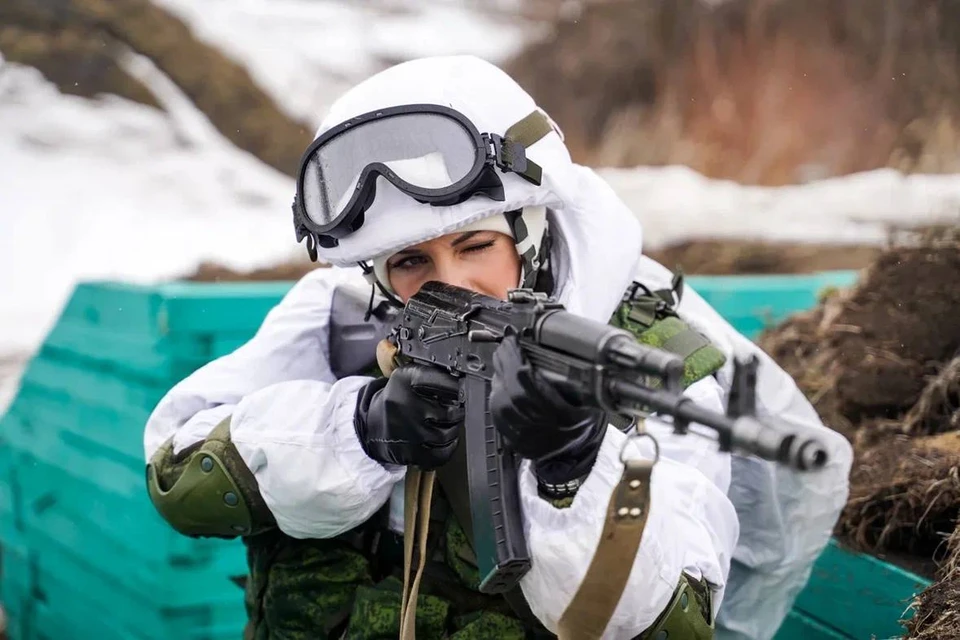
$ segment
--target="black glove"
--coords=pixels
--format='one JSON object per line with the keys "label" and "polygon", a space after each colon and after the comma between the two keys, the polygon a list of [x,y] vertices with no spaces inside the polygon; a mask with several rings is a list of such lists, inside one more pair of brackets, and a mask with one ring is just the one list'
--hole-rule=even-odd
{"label": "black glove", "polygon": [[362,447],[367,455],[380,463],[417,466],[425,470],[437,469],[448,461],[456,448],[460,427],[464,420],[465,410],[459,399],[459,386],[456,379],[436,368],[417,365],[407,365],[394,370],[390,377],[377,379],[367,384],[360,392],[354,416],[354,426]]}
{"label": "black glove", "polygon": [[496,427],[508,446],[521,456],[533,461],[536,474],[541,483],[552,485],[568,483],[588,474],[594,463],[606,430],[605,412],[597,409],[572,404],[556,389],[534,371],[526,360],[515,337],[511,336],[503,339],[493,356],[494,373],[490,403],[490,410]]}

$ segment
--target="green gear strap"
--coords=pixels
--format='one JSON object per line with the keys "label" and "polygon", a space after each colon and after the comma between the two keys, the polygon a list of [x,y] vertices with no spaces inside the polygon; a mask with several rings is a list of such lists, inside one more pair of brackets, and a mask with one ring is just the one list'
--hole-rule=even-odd
{"label": "green gear strap", "polygon": [[610,323],[633,334],[641,343],[677,354],[684,359],[685,368],[681,383],[685,387],[718,371],[726,363],[726,356],[703,335],[680,318],[674,308],[679,302],[683,286],[682,274],[674,277],[671,289],[640,292],[640,285],[635,283],[627,293],[611,319]]}
{"label": "green gear strap", "polygon": [[696,580],[684,573],[667,607],[653,625],[639,636],[639,640],[713,640],[715,632],[715,624],[712,613],[712,595],[710,589],[704,582]]}
{"label": "green gear strap", "polygon": [[551,132],[553,129],[549,121],[543,113],[538,110],[535,110],[522,119],[509,127],[503,136],[526,147],[529,147]]}
{"label": "green gear strap", "polygon": [[[508,128],[503,137],[506,142],[520,145],[525,150],[531,146],[553,130],[552,125],[544,114],[538,110],[535,110]],[[539,185],[542,178],[542,168],[528,157],[523,164],[517,163],[517,159],[514,155],[512,145],[507,145],[505,152],[509,156],[507,159],[513,170],[523,176],[529,181]]]}
{"label": "green gear strap", "polygon": [[176,531],[186,536],[231,538],[256,534],[275,526],[276,522],[260,495],[256,480],[243,461],[230,439],[229,431],[230,419],[228,418],[213,429],[203,442],[178,456],[173,455],[172,438],[163,445],[152,458],[146,469],[148,491],[152,502],[159,513]]}

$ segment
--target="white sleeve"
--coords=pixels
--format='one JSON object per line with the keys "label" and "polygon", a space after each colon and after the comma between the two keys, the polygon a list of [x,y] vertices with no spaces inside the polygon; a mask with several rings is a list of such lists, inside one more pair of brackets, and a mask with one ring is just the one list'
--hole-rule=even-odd
{"label": "white sleeve", "polygon": [[[655,436],[660,447],[660,458],[652,473],[650,513],[629,580],[603,638],[633,638],[651,626],[668,604],[684,571],[707,581],[713,589],[715,614],[722,600],[739,529],[736,513],[726,493],[730,480],[730,455],[718,451],[715,443],[696,435],[675,436],[668,426],[652,418],[647,420],[647,430]],[[595,553],[605,520],[608,501],[624,470],[619,456],[628,436],[609,426],[594,467],[570,507],[559,510],[537,495],[536,480],[528,462],[521,472],[521,494],[527,539],[532,559],[532,568],[520,583],[533,613],[554,633],[559,619],[575,594]],[[686,394],[705,407],[722,412],[722,391],[714,378],[706,378],[688,387]],[[625,456],[653,458],[653,447],[648,438],[631,441]]]}
{"label": "white sleeve", "polygon": [[328,331],[331,300],[335,286],[354,275],[337,269],[318,269],[303,277],[268,315],[253,339],[232,353],[212,361],[173,387],[154,409],[145,427],[144,452],[147,460],[172,436],[176,453],[206,437],[214,426],[231,415],[231,440],[257,480],[263,497],[283,533],[300,538],[328,538],[366,522],[387,500],[394,484],[403,478],[404,468],[383,466],[365,455],[353,430],[353,413],[359,389],[371,379],[359,376],[336,380],[328,365]]}

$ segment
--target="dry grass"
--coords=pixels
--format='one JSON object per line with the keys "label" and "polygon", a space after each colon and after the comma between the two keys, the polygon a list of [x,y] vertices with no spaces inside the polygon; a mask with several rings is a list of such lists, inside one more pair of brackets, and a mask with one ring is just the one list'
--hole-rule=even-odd
{"label": "dry grass", "polygon": [[510,72],[533,93],[565,130],[577,160],[594,165],[685,164],[709,176],[752,184],[779,185],[887,166],[907,171],[960,171],[960,77],[957,56],[960,4],[954,0],[728,0],[714,7],[697,0],[609,0],[589,3],[576,17],[557,17],[551,37],[530,47],[508,65]]}
{"label": "dry grass", "polygon": [[850,495],[836,527],[836,535],[849,546],[865,552],[892,554],[905,565],[932,560],[937,581],[913,602],[914,615],[907,627],[909,639],[960,638],[960,524],[960,326],[953,320],[960,312],[960,290],[955,286],[960,268],[960,227],[944,227],[907,234],[883,252],[863,274],[855,287],[826,297],[814,310],[798,315],[760,337],[760,345],[797,380],[826,423],[843,433],[853,442],[855,457],[850,479]]}

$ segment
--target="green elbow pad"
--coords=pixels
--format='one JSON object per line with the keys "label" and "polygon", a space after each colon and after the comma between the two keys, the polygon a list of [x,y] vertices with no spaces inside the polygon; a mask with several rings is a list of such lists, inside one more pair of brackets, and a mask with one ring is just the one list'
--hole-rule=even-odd
{"label": "green elbow pad", "polygon": [[641,634],[640,640],[713,640],[715,633],[715,623],[712,613],[712,593],[708,584],[701,580],[697,580],[684,573],[681,578],[670,602],[652,627]]}
{"label": "green elbow pad", "polygon": [[229,418],[216,427],[202,443],[177,456],[173,454],[172,439],[163,445],[151,459],[146,468],[146,480],[150,499],[160,515],[179,533],[192,537],[232,538],[257,534],[276,526],[275,520],[261,497],[256,480],[243,461],[229,437]]}

